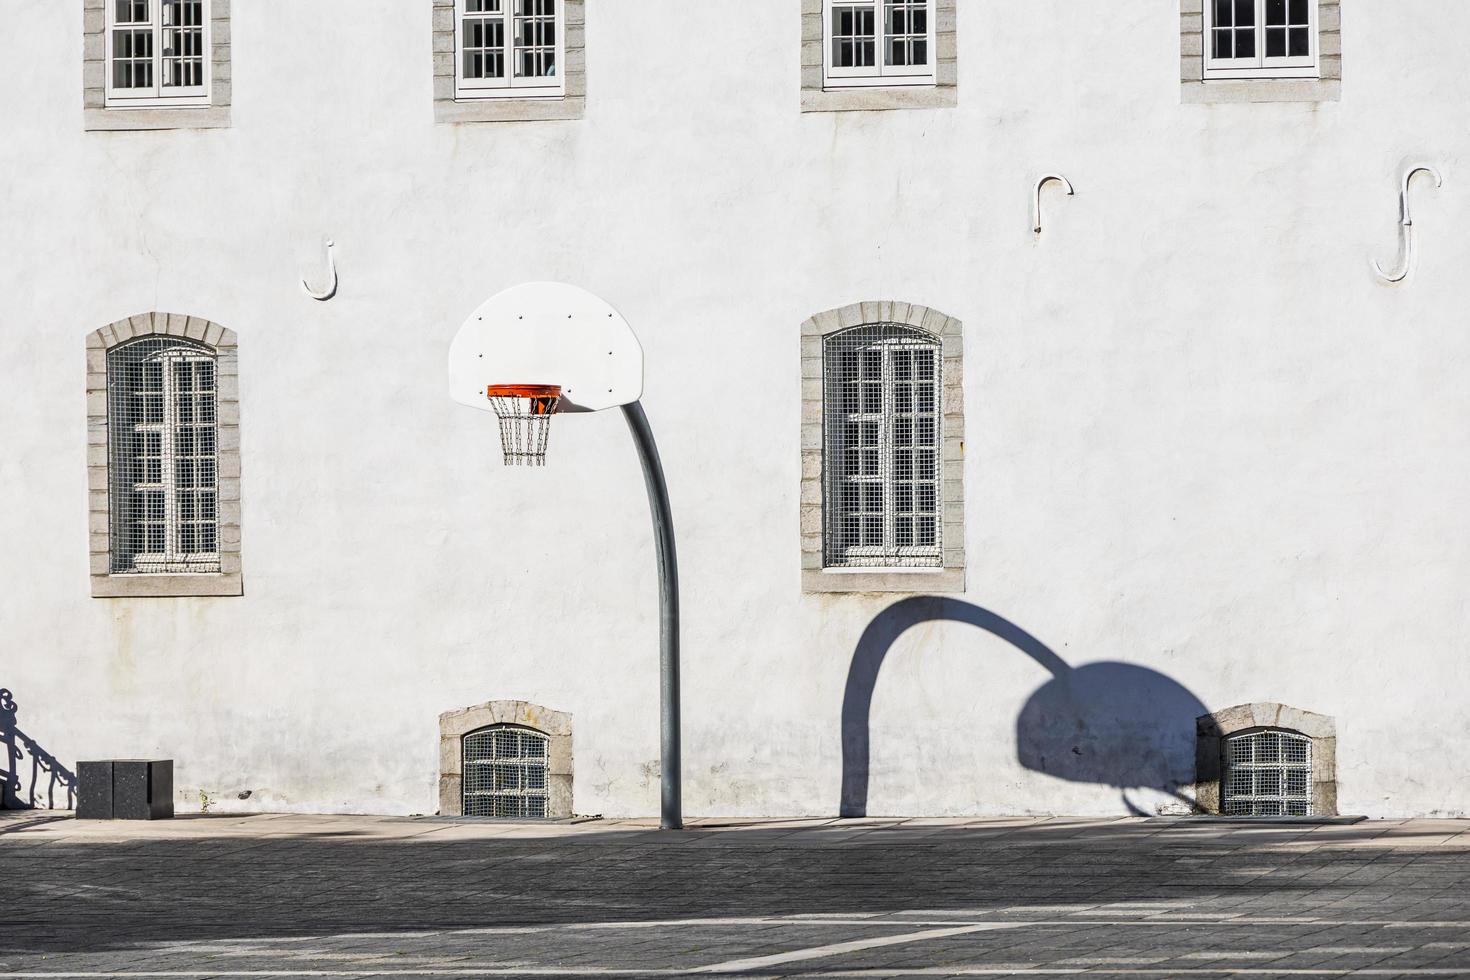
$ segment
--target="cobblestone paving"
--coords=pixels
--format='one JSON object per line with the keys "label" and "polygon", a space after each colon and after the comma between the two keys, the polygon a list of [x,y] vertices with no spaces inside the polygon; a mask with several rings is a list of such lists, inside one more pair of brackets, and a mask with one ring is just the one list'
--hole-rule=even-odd
{"label": "cobblestone paving", "polygon": [[78,822],[58,814],[0,813],[0,976],[353,977],[607,976],[884,977],[926,976],[1253,977],[1470,977],[1470,821],[1414,820],[1323,826],[1124,819],[703,821],[684,833],[664,833],[628,820],[535,826],[425,819],[275,815],[196,817],[146,824]]}

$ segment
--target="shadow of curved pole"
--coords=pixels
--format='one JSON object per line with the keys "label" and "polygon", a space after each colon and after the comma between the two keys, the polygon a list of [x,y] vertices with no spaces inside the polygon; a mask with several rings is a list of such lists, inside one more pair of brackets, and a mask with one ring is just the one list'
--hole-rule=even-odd
{"label": "shadow of curved pole", "polygon": [[855,650],[846,683],[841,713],[842,752],[842,781],[839,811],[841,817],[866,816],[869,779],[870,737],[869,720],[874,691],[884,659],[898,638],[911,627],[926,622],[945,621],[969,624],[994,635],[1020,650],[1056,677],[1064,677],[1071,669],[1058,655],[1037,638],[1010,621],[986,609],[961,600],[932,596],[919,596],[898,601],[881,612],[866,627]]}

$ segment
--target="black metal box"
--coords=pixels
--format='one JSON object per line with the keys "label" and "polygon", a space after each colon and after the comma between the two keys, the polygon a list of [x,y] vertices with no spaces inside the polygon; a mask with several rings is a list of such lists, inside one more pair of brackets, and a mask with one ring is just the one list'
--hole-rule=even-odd
{"label": "black metal box", "polygon": [[146,820],[171,818],[173,814],[173,760],[113,760],[79,763],[78,818]]}

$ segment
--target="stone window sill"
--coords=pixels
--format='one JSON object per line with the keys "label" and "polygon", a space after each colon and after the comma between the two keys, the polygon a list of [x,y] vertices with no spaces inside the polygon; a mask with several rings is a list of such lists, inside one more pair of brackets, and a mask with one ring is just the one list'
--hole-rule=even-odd
{"label": "stone window sill", "polygon": [[928,85],[890,88],[856,88],[823,90],[807,89],[801,93],[801,112],[855,111],[950,108],[957,106],[957,88],[952,85]]}
{"label": "stone window sill", "polygon": [[92,575],[92,597],[97,598],[144,597],[214,597],[243,595],[243,582],[241,573],[222,574]]}
{"label": "stone window sill", "polygon": [[137,131],[229,128],[231,124],[230,106],[206,106],[185,108],[97,109],[84,109],[84,129],[88,131]]}
{"label": "stone window sill", "polygon": [[1227,103],[1303,102],[1335,102],[1340,100],[1341,79],[1309,78],[1282,78],[1278,79],[1218,79],[1185,82],[1182,86],[1181,101],[1186,104]]}
{"label": "stone window sill", "polygon": [[586,97],[568,96],[560,99],[522,99],[506,98],[461,100],[457,101],[441,100],[435,103],[436,123],[470,123],[569,120],[584,118]]}
{"label": "stone window sill", "polygon": [[802,571],[802,588],[805,593],[908,593],[913,594],[960,593],[965,590],[964,568],[937,568],[932,570],[904,571],[877,569],[869,571],[823,570],[807,569]]}

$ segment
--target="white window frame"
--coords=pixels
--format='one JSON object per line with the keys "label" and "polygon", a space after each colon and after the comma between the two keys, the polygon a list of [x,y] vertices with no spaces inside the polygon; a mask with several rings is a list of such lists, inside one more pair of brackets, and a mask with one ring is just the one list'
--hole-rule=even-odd
{"label": "white window frame", "polygon": [[[129,428],[130,433],[156,433],[159,437],[159,482],[133,482],[132,489],[162,493],[164,499],[163,530],[164,552],[135,552],[132,556],[132,569],[134,574],[190,574],[177,571],[177,566],[219,566],[218,484],[219,480],[218,425],[218,364],[215,354],[192,347],[172,347],[150,355],[148,359],[160,363],[162,413],[159,422],[135,422]],[[207,363],[211,365],[215,387],[211,394],[215,401],[211,425],[215,430],[215,477],[212,489],[216,498],[214,523],[216,548],[209,552],[183,552],[178,546],[181,530],[177,468],[177,438],[179,431],[177,374],[173,367],[181,363]]]}
{"label": "white window frame", "polygon": [[120,89],[114,88],[114,36],[116,28],[116,0],[105,0],[104,48],[105,104],[107,108],[199,107],[210,105],[213,52],[211,0],[202,0],[201,49],[203,83],[197,86],[167,87],[163,85],[164,33],[162,10],[164,0],[148,0],[150,19],[147,27],[152,33],[152,59],[154,84],[148,89],[134,88]]}
{"label": "white window frame", "polygon": [[[833,526],[824,526],[824,568],[831,570],[877,571],[894,570],[930,571],[943,564],[943,518],[944,510],[942,421],[943,417],[942,388],[943,357],[941,340],[907,328],[913,335],[884,338],[863,349],[880,351],[880,404],[878,412],[858,411],[843,413],[840,421],[873,424],[878,426],[877,472],[870,475],[843,473],[839,483],[825,489],[830,520],[840,520],[844,515],[837,513],[831,501],[841,487],[881,486],[883,494],[882,545],[850,545],[841,549],[842,560],[831,561]],[[934,543],[930,545],[898,545],[897,536],[896,487],[901,481],[910,483],[913,494],[917,492],[918,479],[900,480],[895,473],[893,427],[900,414],[916,419],[917,410],[899,414],[895,401],[896,380],[893,359],[896,351],[922,351],[933,357],[933,411],[921,414],[932,415],[934,441],[931,447],[912,441],[908,447],[915,452],[921,449],[934,454],[934,476],[925,482],[933,483],[935,502],[932,517],[934,524]],[[824,472],[835,481],[834,466],[825,456],[832,448],[824,433]],[[828,378],[824,383],[843,384],[842,379]]]}
{"label": "white window frame", "polygon": [[[926,9],[927,39],[926,43],[927,63],[922,65],[888,66],[884,64],[887,45],[885,0],[823,0],[822,13],[823,21],[822,38],[823,50],[824,88],[932,86],[937,82],[937,0],[927,0]],[[873,7],[875,30],[875,65],[867,67],[836,67],[833,62],[834,10],[840,7]]]}
{"label": "white window frame", "polygon": [[1225,59],[1213,57],[1215,0],[1204,0],[1203,33],[1204,79],[1288,78],[1315,78],[1320,76],[1319,0],[1308,0],[1308,30],[1310,53],[1306,56],[1266,57],[1266,0],[1254,0],[1255,10],[1256,53],[1254,57]]}
{"label": "white window frame", "polygon": [[467,17],[484,17],[497,15],[466,11],[466,0],[454,0],[454,72],[456,100],[498,99],[560,99],[565,97],[566,61],[566,19],[565,0],[554,0],[555,38],[554,53],[556,75],[552,78],[516,78],[515,73],[515,47],[513,33],[515,0],[500,0],[504,45],[503,50],[504,77],[499,79],[467,79],[464,74],[464,22]]}

